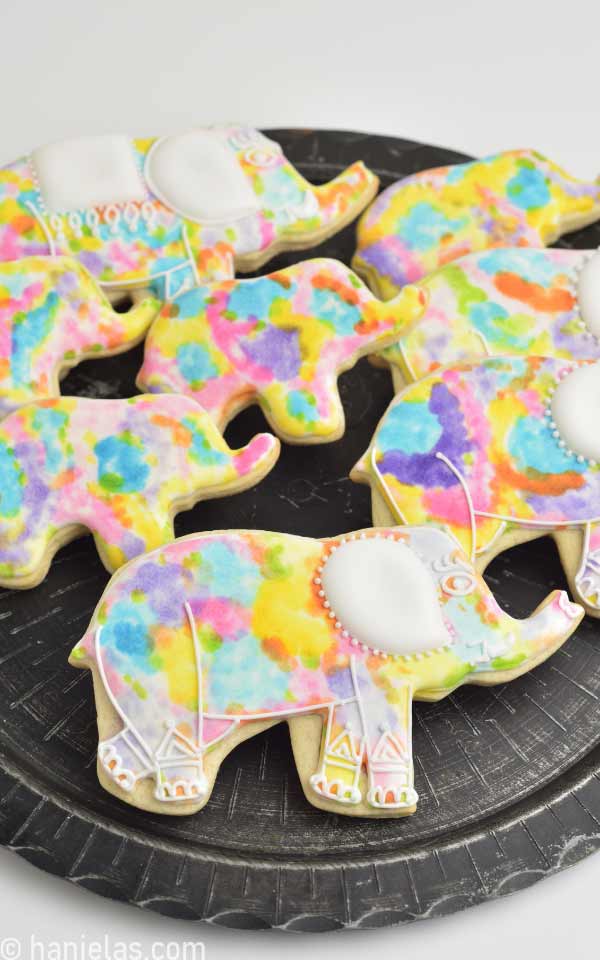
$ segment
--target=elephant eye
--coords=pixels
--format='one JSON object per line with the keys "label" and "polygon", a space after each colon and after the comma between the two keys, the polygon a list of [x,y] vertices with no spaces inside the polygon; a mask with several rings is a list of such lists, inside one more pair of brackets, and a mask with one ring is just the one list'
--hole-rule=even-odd
{"label": "elephant eye", "polygon": [[269,168],[274,165],[279,161],[281,154],[279,150],[273,148],[263,147],[252,147],[245,151],[244,156],[244,160],[252,166]]}

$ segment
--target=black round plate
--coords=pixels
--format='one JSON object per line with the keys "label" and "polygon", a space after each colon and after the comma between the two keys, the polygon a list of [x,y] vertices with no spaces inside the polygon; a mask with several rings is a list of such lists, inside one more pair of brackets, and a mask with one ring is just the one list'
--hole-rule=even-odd
{"label": "black round plate", "polygon": [[[340,927],[377,927],[447,913],[526,886],[587,855],[600,845],[600,627],[590,618],[549,662],[509,685],[486,689],[465,687],[438,704],[416,704],[414,728],[418,813],[406,819],[368,821],[324,813],[305,801],[295,770],[285,723],[239,746],[223,764],[210,802],[200,814],[182,819],[137,812],[101,790],[95,777],[96,727],[90,675],[67,666],[67,654],[81,636],[108,578],[88,537],[68,545],[56,558],[44,583],[33,591],[0,591],[0,841],[42,868],[103,894],[176,917],[209,920],[229,926],[319,931]],[[348,428],[342,441],[319,447],[285,447],[277,467],[257,488],[238,496],[203,504],[179,517],[177,532],[243,527],[272,529],[321,537],[370,526],[369,491],[348,481],[349,470],[367,446],[373,430],[392,396],[390,375],[362,361],[340,381]],[[420,169],[466,160],[462,154],[395,138],[341,132],[278,130],[270,132],[305,176],[316,182],[328,180],[352,160],[362,159],[380,176],[383,186]],[[486,576],[502,605],[515,616],[527,616],[550,590],[565,583],[552,543],[542,539],[501,555]],[[120,357],[83,364],[67,378],[62,392],[99,397],[131,396],[141,355],[140,349]],[[226,434],[236,446],[266,425],[254,408],[238,416]],[[313,253],[350,261],[354,244],[354,224]],[[570,236],[568,245],[591,248],[600,243],[600,226]],[[300,258],[282,255],[271,267],[279,268]]]}

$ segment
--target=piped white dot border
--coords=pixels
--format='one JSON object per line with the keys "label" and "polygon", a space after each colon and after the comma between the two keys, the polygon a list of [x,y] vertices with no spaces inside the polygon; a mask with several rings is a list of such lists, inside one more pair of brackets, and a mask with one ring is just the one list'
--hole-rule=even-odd
{"label": "piped white dot border", "polygon": [[329,546],[325,545],[326,549],[316,570],[316,574],[313,578],[313,584],[316,588],[316,594],[329,619],[334,621],[333,626],[340,634],[341,638],[352,646],[367,654],[376,656],[384,660],[411,662],[418,661],[448,652],[451,648],[451,643],[426,651],[409,654],[389,654],[377,648],[373,647],[351,634],[344,626],[332,608],[325,592],[322,575],[331,556],[343,545],[354,540],[381,539],[398,542],[411,552],[427,565],[427,560],[406,543],[406,539],[400,534],[377,533],[369,534],[362,532],[341,537]]}
{"label": "piped white dot border", "polygon": [[580,277],[584,267],[600,253],[600,246],[594,250],[590,251],[583,251],[581,256],[569,275],[568,280],[568,284],[571,292],[576,302],[576,308],[578,315],[576,322],[577,327],[581,330],[581,334],[584,339],[590,339],[600,346],[600,337],[594,333],[588,325],[585,315],[582,313],[579,298],[579,287]]}
{"label": "piped white dot border", "polygon": [[572,363],[559,372],[556,376],[556,382],[554,386],[550,388],[547,395],[544,416],[552,437],[556,442],[559,448],[564,452],[565,456],[575,459],[578,464],[585,465],[590,468],[594,468],[598,466],[598,461],[588,458],[574,451],[570,448],[562,437],[557,424],[554,419],[552,408],[552,402],[554,394],[559,382],[565,379],[572,373],[584,366],[589,364],[587,361],[582,363]]}

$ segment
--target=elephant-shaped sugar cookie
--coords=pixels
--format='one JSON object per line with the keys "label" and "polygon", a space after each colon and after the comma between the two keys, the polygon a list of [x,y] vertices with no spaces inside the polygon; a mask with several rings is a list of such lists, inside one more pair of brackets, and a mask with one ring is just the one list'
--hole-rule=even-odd
{"label": "elephant-shaped sugar cookie", "polygon": [[420,290],[407,286],[392,303],[380,303],[348,267],[334,260],[314,259],[256,279],[222,281],[188,291],[166,305],[150,329],[145,346],[144,362],[137,379],[138,388],[150,392],[176,392],[192,396],[209,412],[221,430],[244,407],[258,402],[275,433],[292,443],[320,443],[338,439],[344,432],[344,414],[337,388],[337,374],[351,367],[360,356],[388,345],[414,324],[423,311]]}
{"label": "elephant-shaped sugar cookie", "polygon": [[597,421],[600,410],[600,363],[535,357],[523,358],[504,357],[443,368],[401,391],[383,416],[368,450],[350,475],[356,480],[372,484],[375,523],[435,523],[451,531],[481,571],[496,554],[519,542],[550,534],[555,538],[573,592],[593,616],[600,617],[600,444]]}
{"label": "elephant-shaped sugar cookie", "polygon": [[317,807],[359,816],[402,816],[415,812],[417,797],[413,777],[411,718],[412,699],[439,700],[461,685],[505,683],[544,661],[574,631],[584,612],[561,591],[554,591],[528,619],[517,620],[502,611],[488,587],[450,535],[432,527],[370,530],[326,540],[257,531],[234,531],[189,535],[134,560],[111,578],[86,632],[71,654],[70,663],[93,671],[99,730],[98,773],[104,788],[137,807],[167,814],[188,814],[200,810],[208,801],[221,760],[237,743],[284,719],[288,721],[297,766],[307,799]]}
{"label": "elephant-shaped sugar cookie", "polygon": [[371,360],[390,364],[396,391],[442,366],[499,355],[543,356],[570,359],[600,359],[600,252],[590,251],[512,247],[475,252],[439,268],[419,283],[425,303],[425,309],[417,325],[393,345]]}
{"label": "elephant-shaped sugar cookie", "polygon": [[171,396],[137,396],[130,399],[104,400],[70,397],[34,402],[10,414],[0,425],[0,586],[29,588],[43,581],[56,550],[74,538],[90,530],[104,565],[111,573],[131,558],[174,539],[173,516],[201,500],[237,492],[256,484],[272,467],[279,453],[279,441],[267,433],[255,436],[245,448],[231,451],[207,414],[190,398]]}
{"label": "elephant-shaped sugar cookie", "polygon": [[31,257],[18,261],[0,263],[0,419],[30,401],[60,396],[59,380],[68,370],[84,359],[114,355],[135,346],[143,337],[161,307],[160,301],[150,298],[140,302],[125,313],[117,313],[92,277],[80,263],[72,258]]}
{"label": "elephant-shaped sugar cookie", "polygon": [[286,159],[279,145],[255,130],[235,125],[195,129],[162,138],[133,139],[122,135],[104,135],[73,139],[47,145],[0,169],[0,259],[9,260],[40,254],[69,254],[76,257],[111,294],[138,287],[152,287],[164,300],[197,283],[233,274],[234,267],[244,271],[254,271],[279,251],[308,248],[338,231],[363,210],[376,192],[379,180],[358,161],[327,184],[312,186]]}
{"label": "elephant-shaped sugar cookie", "polygon": [[422,171],[399,181],[384,190],[360,220],[353,267],[382,299],[392,298],[404,284],[415,282],[445,264],[466,254],[498,246],[547,246],[563,234],[587,225],[600,217],[600,184],[578,181],[545,157],[532,150],[512,150],[480,160]]}

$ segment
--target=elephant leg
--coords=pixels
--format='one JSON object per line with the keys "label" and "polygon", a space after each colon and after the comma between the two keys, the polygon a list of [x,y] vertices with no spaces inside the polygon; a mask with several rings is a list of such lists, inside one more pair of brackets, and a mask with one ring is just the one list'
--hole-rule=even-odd
{"label": "elephant leg", "polygon": [[108,777],[114,781],[124,792],[132,792],[138,781],[154,775],[155,765],[152,758],[147,752],[145,746],[140,743],[135,733],[129,726],[125,726],[121,731],[111,738],[99,742],[97,755],[99,763]]}
{"label": "elephant leg", "polygon": [[183,731],[180,726],[170,726],[156,754],[156,782],[155,797],[161,801],[168,802],[187,800],[205,796],[209,789],[204,767],[205,753],[239,727],[237,720],[217,720],[202,718],[198,721],[199,729],[192,734]]}
{"label": "elephant leg", "polygon": [[356,804],[362,801],[359,780],[365,760],[368,776],[367,805],[380,809],[414,811],[418,797],[415,790],[412,756],[412,689],[408,684],[394,689],[393,703],[388,701],[380,686],[373,680],[365,664],[351,657],[350,673],[355,697],[329,708],[318,771],[309,779],[312,789],[323,797],[343,803]]}
{"label": "elephant leg", "polygon": [[367,803],[373,807],[381,809],[413,810],[416,806],[418,796],[414,788],[414,775],[412,755],[412,688],[408,684],[397,689],[393,710],[389,705],[378,688],[373,687],[372,696],[363,697],[365,722],[367,730],[367,749],[368,783]]}
{"label": "elephant leg", "polygon": [[170,802],[203,797],[208,791],[203,762],[204,748],[203,744],[176,725],[170,725],[167,729],[163,740],[156,753],[156,776],[155,798],[163,802]]}
{"label": "elephant leg", "polygon": [[364,753],[364,737],[360,712],[357,702],[332,705],[328,710],[321,750],[321,754],[318,771],[310,777],[310,785],[316,793],[328,799],[345,804],[358,804],[362,798],[359,783]]}

